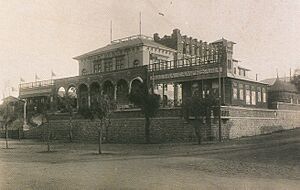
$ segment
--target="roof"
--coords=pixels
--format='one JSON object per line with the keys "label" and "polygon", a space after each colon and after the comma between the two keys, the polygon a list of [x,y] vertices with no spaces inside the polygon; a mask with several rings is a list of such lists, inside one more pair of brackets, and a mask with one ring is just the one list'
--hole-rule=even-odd
{"label": "roof", "polygon": [[9,97],[3,98],[3,102],[10,102],[8,103],[12,102],[16,102],[21,101],[21,100],[17,98],[12,96],[7,96]]}
{"label": "roof", "polygon": [[298,91],[297,90],[295,86],[294,84],[293,86],[293,84],[289,82],[285,82],[281,80],[278,78],[277,78],[274,84],[270,87],[269,91],[276,92],[274,91],[279,92],[290,92],[294,93]]}
{"label": "roof", "polygon": [[258,83],[261,84],[268,85],[268,84],[262,81],[257,81],[253,79],[248,77],[242,76],[235,74],[231,73],[227,73],[227,77],[231,78],[245,81]]}
{"label": "roof", "polygon": [[223,42],[227,42],[235,44],[237,43],[230,41],[223,38],[220,39],[213,42],[212,43],[212,44],[217,43]]}
{"label": "roof", "polygon": [[[277,79],[278,78],[268,78],[260,81],[266,83],[268,83],[266,84],[273,85],[274,84]],[[290,77],[279,77],[279,80],[284,81],[290,81]]]}
{"label": "roof", "polygon": [[126,38],[125,38],[118,40],[112,41],[112,43],[105,46],[89,52],[73,58],[75,59],[79,59],[94,55],[104,52],[106,52],[114,50],[121,48],[135,46],[141,45],[145,45],[154,47],[158,47],[166,50],[175,52],[176,50],[165,46],[161,44],[154,42],[154,40],[152,38],[141,35],[136,35],[138,36],[133,36]]}

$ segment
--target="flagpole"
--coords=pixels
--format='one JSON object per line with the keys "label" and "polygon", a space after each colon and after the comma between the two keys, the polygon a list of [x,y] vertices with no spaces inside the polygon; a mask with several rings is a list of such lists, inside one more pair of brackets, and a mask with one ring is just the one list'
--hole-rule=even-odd
{"label": "flagpole", "polygon": [[113,39],[112,34],[113,36],[112,31],[112,19],[110,22],[110,43],[112,43],[112,37]]}
{"label": "flagpole", "polygon": [[139,32],[141,37],[142,33],[142,19],[141,21],[142,17],[141,19],[142,15],[141,11],[140,10],[139,17]]}

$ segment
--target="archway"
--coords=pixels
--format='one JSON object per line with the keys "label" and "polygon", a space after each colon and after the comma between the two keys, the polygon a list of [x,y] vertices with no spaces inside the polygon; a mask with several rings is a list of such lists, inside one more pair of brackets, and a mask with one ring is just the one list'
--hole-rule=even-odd
{"label": "archway", "polygon": [[57,94],[57,104],[56,109],[62,112],[65,110],[64,102],[63,102],[66,96],[66,91],[64,87],[60,87],[59,89],[58,87]]}
{"label": "archway", "polygon": [[79,100],[79,107],[82,108],[87,108],[88,106],[88,88],[86,84],[81,84],[78,89],[79,89],[79,94],[78,92],[79,98],[78,96]]}
{"label": "archway", "polygon": [[138,78],[134,79],[133,79],[130,84],[130,93],[134,93],[139,91],[139,89],[140,91],[142,87],[141,86],[143,82],[142,79]]}
{"label": "archway", "polygon": [[71,101],[71,105],[74,109],[77,108],[77,91],[75,87],[73,86],[71,86],[68,88],[67,95],[70,99]]}
{"label": "archway", "polygon": [[120,104],[127,104],[129,103],[128,98],[128,93],[129,89],[128,84],[124,79],[120,79],[117,83],[117,102]]}
{"label": "archway", "polygon": [[91,101],[91,105],[94,105],[97,101],[99,99],[100,93],[100,86],[97,82],[93,82],[90,86],[90,93]]}
{"label": "archway", "polygon": [[66,91],[64,87],[60,87],[57,92],[57,95],[62,98],[63,97],[67,96],[66,95]]}
{"label": "archway", "polygon": [[103,94],[108,95],[110,98],[111,99],[115,98],[114,97],[114,86],[112,82],[108,80],[104,82],[103,87]]}

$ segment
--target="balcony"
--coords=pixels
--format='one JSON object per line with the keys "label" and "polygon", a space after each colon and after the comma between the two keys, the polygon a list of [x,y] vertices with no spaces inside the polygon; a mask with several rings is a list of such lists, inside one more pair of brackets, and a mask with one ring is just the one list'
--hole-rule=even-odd
{"label": "balcony", "polygon": [[37,88],[44,87],[53,86],[54,84],[54,80],[50,79],[51,80],[35,81],[36,82],[23,83],[19,85],[20,90],[27,89]]}

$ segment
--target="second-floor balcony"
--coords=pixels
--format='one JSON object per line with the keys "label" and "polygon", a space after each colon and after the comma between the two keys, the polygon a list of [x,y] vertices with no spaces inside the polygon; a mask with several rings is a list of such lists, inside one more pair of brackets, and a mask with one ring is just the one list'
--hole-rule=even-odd
{"label": "second-floor balcony", "polygon": [[52,79],[48,80],[38,81],[26,83],[22,83],[19,85],[20,89],[27,89],[38,88],[42,87],[53,86],[54,84],[54,80]]}

